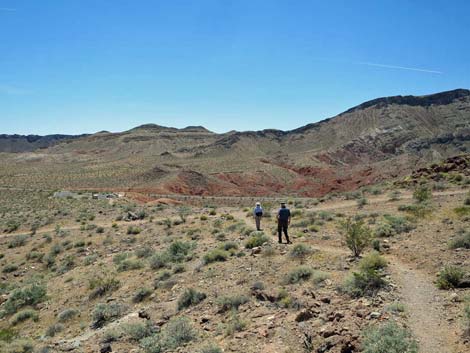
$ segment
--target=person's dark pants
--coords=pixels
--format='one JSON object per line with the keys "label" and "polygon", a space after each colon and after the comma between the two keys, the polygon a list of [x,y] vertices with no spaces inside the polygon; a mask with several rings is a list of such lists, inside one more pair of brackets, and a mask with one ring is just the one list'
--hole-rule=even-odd
{"label": "person's dark pants", "polygon": [[283,242],[282,241],[282,232],[283,232],[288,243],[289,243],[288,230],[288,221],[278,221],[278,233],[279,243]]}

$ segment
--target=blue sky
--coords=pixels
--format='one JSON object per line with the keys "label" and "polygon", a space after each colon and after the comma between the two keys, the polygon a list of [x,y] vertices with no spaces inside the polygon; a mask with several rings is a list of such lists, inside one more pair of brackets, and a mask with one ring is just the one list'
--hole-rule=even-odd
{"label": "blue sky", "polygon": [[450,1],[396,1],[364,0],[360,1],[194,0],[149,1],[93,0],[0,0],[0,133],[42,134],[59,133],[90,133],[102,130],[122,131],[144,123],[154,123],[169,126],[203,125],[216,132],[270,128],[291,129],[335,115],[364,101],[383,96],[403,94],[425,94],[458,88],[470,88],[470,2],[464,0]]}

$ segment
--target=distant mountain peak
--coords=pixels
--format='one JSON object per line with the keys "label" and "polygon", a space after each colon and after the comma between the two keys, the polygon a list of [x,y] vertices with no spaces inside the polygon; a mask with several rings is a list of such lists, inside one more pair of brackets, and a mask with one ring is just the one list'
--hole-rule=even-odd
{"label": "distant mountain peak", "polygon": [[415,106],[424,106],[424,107],[432,105],[446,105],[451,103],[458,99],[470,96],[470,90],[466,89],[456,89],[454,90],[446,91],[428,95],[418,96],[409,95],[405,96],[400,96],[402,95],[378,98],[365,102],[342,113],[343,114],[350,113],[358,110],[362,110],[374,106],[384,107],[393,104]]}

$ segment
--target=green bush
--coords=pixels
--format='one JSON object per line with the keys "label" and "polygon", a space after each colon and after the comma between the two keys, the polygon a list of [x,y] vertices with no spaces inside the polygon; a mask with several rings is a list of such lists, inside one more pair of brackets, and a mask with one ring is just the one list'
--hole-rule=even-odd
{"label": "green bush", "polygon": [[151,289],[142,287],[137,290],[132,299],[132,300],[134,303],[138,303],[143,301],[149,297],[153,292]]}
{"label": "green bush", "polygon": [[229,321],[225,329],[225,334],[226,336],[230,336],[237,332],[243,331],[246,327],[246,323],[240,319],[236,312],[233,312]]}
{"label": "green bush", "polygon": [[408,330],[399,326],[395,322],[390,322],[377,327],[371,327],[365,330],[362,337],[363,353],[418,353],[418,346],[416,341]]}
{"label": "green bush", "polygon": [[377,271],[373,269],[369,269],[364,271],[354,272],[349,276],[346,279],[341,289],[350,296],[355,298],[363,296],[371,296],[375,295],[378,291],[386,285],[386,283],[381,274]]}
{"label": "green bush", "polygon": [[143,264],[140,260],[132,259],[128,259],[121,261],[117,266],[116,268],[118,272],[123,272],[131,270],[135,270],[143,268]]}
{"label": "green bush", "polygon": [[349,219],[341,223],[341,227],[343,231],[345,241],[347,246],[353,253],[354,257],[359,257],[363,250],[368,247],[372,239],[372,233],[370,228],[365,224],[363,220],[353,221],[349,218]]}
{"label": "green bush", "polygon": [[64,325],[60,323],[56,323],[49,326],[46,331],[45,334],[46,337],[53,337],[58,333],[62,332],[64,329]]}
{"label": "green bush", "polygon": [[439,272],[437,282],[437,287],[441,289],[445,289],[458,288],[464,276],[464,271],[460,267],[449,265],[447,265]]}
{"label": "green bush", "polygon": [[216,302],[219,306],[219,312],[225,312],[231,310],[238,310],[239,306],[248,302],[250,300],[245,295],[237,294],[234,295],[226,296],[219,297]]}
{"label": "green bush", "polygon": [[34,343],[29,339],[25,339],[19,338],[8,342],[4,342],[0,341],[0,352],[5,353],[32,353],[34,349]]}
{"label": "green bush", "polygon": [[149,258],[149,264],[151,269],[155,270],[163,268],[169,266],[171,262],[171,256],[166,252],[158,252],[160,253],[156,253]]}
{"label": "green bush", "polygon": [[4,309],[5,313],[10,314],[16,313],[20,308],[27,306],[33,306],[46,300],[46,287],[40,284],[34,284],[21,288],[15,289],[8,298],[8,299],[4,304]]}
{"label": "green bush", "polygon": [[232,241],[228,241],[221,245],[220,248],[226,251],[235,250],[239,249],[238,248],[238,244],[237,243]]}
{"label": "green bush", "polygon": [[203,263],[206,264],[217,262],[226,261],[228,256],[229,256],[229,253],[223,250],[219,249],[214,249],[205,254],[203,258]]}
{"label": "green bush", "polygon": [[147,258],[153,255],[154,251],[151,248],[147,247],[142,247],[144,248],[140,248],[136,250],[135,251],[135,256],[139,258]]}
{"label": "green bush", "polygon": [[304,244],[303,244],[299,243],[301,244],[296,244],[291,250],[289,254],[290,257],[296,259],[303,259],[309,255],[312,254],[312,249]]}
{"label": "green bush", "polygon": [[460,248],[470,249],[470,231],[466,231],[461,233],[457,235],[457,237],[450,242],[449,246],[451,249],[455,249]]}
{"label": "green bush", "polygon": [[2,268],[2,272],[4,273],[8,273],[15,272],[18,268],[18,266],[14,264],[10,263],[12,264],[7,264]]}
{"label": "green bush", "polygon": [[120,287],[120,281],[112,276],[107,276],[103,277],[99,276],[96,276],[89,280],[89,289],[93,290],[89,295],[89,299],[91,300],[105,295],[116,290]]}
{"label": "green bush", "polygon": [[363,271],[374,270],[378,270],[383,269],[387,267],[387,262],[385,258],[381,256],[378,252],[374,251],[373,251],[361,259],[359,263],[359,268]]}
{"label": "green bush", "polygon": [[199,353],[222,353],[222,350],[217,346],[213,345],[209,345],[202,348],[201,349]]}
{"label": "green bush", "polygon": [[322,271],[316,270],[314,270],[311,276],[312,280],[313,283],[317,285],[322,283],[330,277],[331,276],[327,273]]}
{"label": "green bush", "polygon": [[406,218],[400,216],[384,215],[384,218],[396,233],[399,234],[408,232],[414,229],[415,228],[414,224],[410,223]]}
{"label": "green bush", "polygon": [[262,232],[252,232],[252,234],[248,240],[246,241],[245,246],[247,249],[251,249],[255,247],[259,247],[265,243],[267,243],[271,240]]}
{"label": "green bush", "polygon": [[420,185],[414,190],[413,194],[413,198],[416,202],[421,203],[423,203],[431,199],[432,195],[431,191],[427,185]]}
{"label": "green bush", "polygon": [[461,206],[456,208],[454,208],[454,211],[458,217],[465,217],[470,215],[470,206],[466,205],[465,206]]}
{"label": "green bush", "polygon": [[139,341],[154,334],[155,334],[155,330],[151,322],[148,321],[144,323],[140,322],[134,323],[126,323],[121,325],[120,327],[123,333],[129,340],[134,341]]}
{"label": "green bush", "polygon": [[136,235],[141,233],[142,231],[143,230],[139,227],[133,226],[129,226],[127,229],[127,234],[132,235]]}
{"label": "green bush", "polygon": [[8,244],[8,248],[15,248],[23,246],[26,244],[30,237],[29,235],[25,235],[21,234],[22,235],[17,235],[12,238]]}
{"label": "green bush", "polygon": [[112,302],[107,304],[101,303],[97,304],[94,309],[92,315],[93,322],[92,326],[94,329],[103,327],[107,323],[116,320],[124,314],[126,310],[125,306],[119,303]]}
{"label": "green bush", "polygon": [[285,276],[284,281],[287,284],[294,284],[310,279],[314,271],[310,268],[305,266],[301,266],[292,270]]}
{"label": "green bush", "polygon": [[190,243],[179,241],[174,241],[167,250],[168,253],[171,259],[171,261],[176,262],[180,262],[184,260],[187,255],[188,255],[191,248],[192,247]]}
{"label": "green bush", "polygon": [[29,319],[30,319],[36,322],[39,320],[39,316],[37,312],[35,310],[29,309],[25,309],[18,312],[11,318],[10,322],[12,325],[16,325]]}
{"label": "green bush", "polygon": [[178,300],[177,304],[178,310],[181,310],[190,306],[193,306],[198,304],[203,301],[206,297],[206,293],[200,292],[194,289],[190,288],[191,289],[186,289],[182,294]]}
{"label": "green bush", "polygon": [[73,308],[69,308],[62,311],[57,315],[58,321],[62,323],[67,322],[71,320],[75,317],[80,313],[79,310]]}
{"label": "green bush", "polygon": [[463,319],[464,333],[464,337],[469,338],[470,336],[470,303],[466,303],[464,307]]}
{"label": "green bush", "polygon": [[375,230],[375,236],[378,237],[391,237],[395,235],[396,233],[395,231],[389,223],[382,223],[378,224]]}
{"label": "green bush", "polygon": [[176,349],[196,339],[197,335],[188,318],[184,317],[176,317],[171,319],[163,328],[161,332],[148,337],[143,338],[140,342],[140,345],[145,353],[158,353],[177,350]]}

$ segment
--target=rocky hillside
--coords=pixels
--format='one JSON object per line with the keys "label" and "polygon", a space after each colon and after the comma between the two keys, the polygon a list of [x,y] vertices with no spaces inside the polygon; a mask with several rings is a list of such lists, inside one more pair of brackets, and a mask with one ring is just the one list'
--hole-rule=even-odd
{"label": "rocky hillside", "polygon": [[69,140],[86,136],[84,135],[75,136],[73,135],[63,135],[59,134],[43,136],[35,135],[18,135],[16,134],[12,135],[2,134],[0,137],[0,152],[14,153],[34,151],[34,150],[47,148],[65,140]]}
{"label": "rocky hillside", "polygon": [[173,193],[199,195],[266,195],[295,194],[303,196],[317,196],[333,191],[351,190],[367,184],[408,174],[410,170],[470,150],[470,90],[459,89],[426,96],[398,96],[375,99],[357,106],[335,117],[290,131],[268,130],[217,134],[197,126],[178,129],[149,124],[121,133],[99,133],[61,142],[39,151],[17,154],[5,154],[0,157],[5,169],[0,172],[0,184],[10,186],[28,185],[32,181],[44,188],[97,188],[136,191],[159,194]]}

